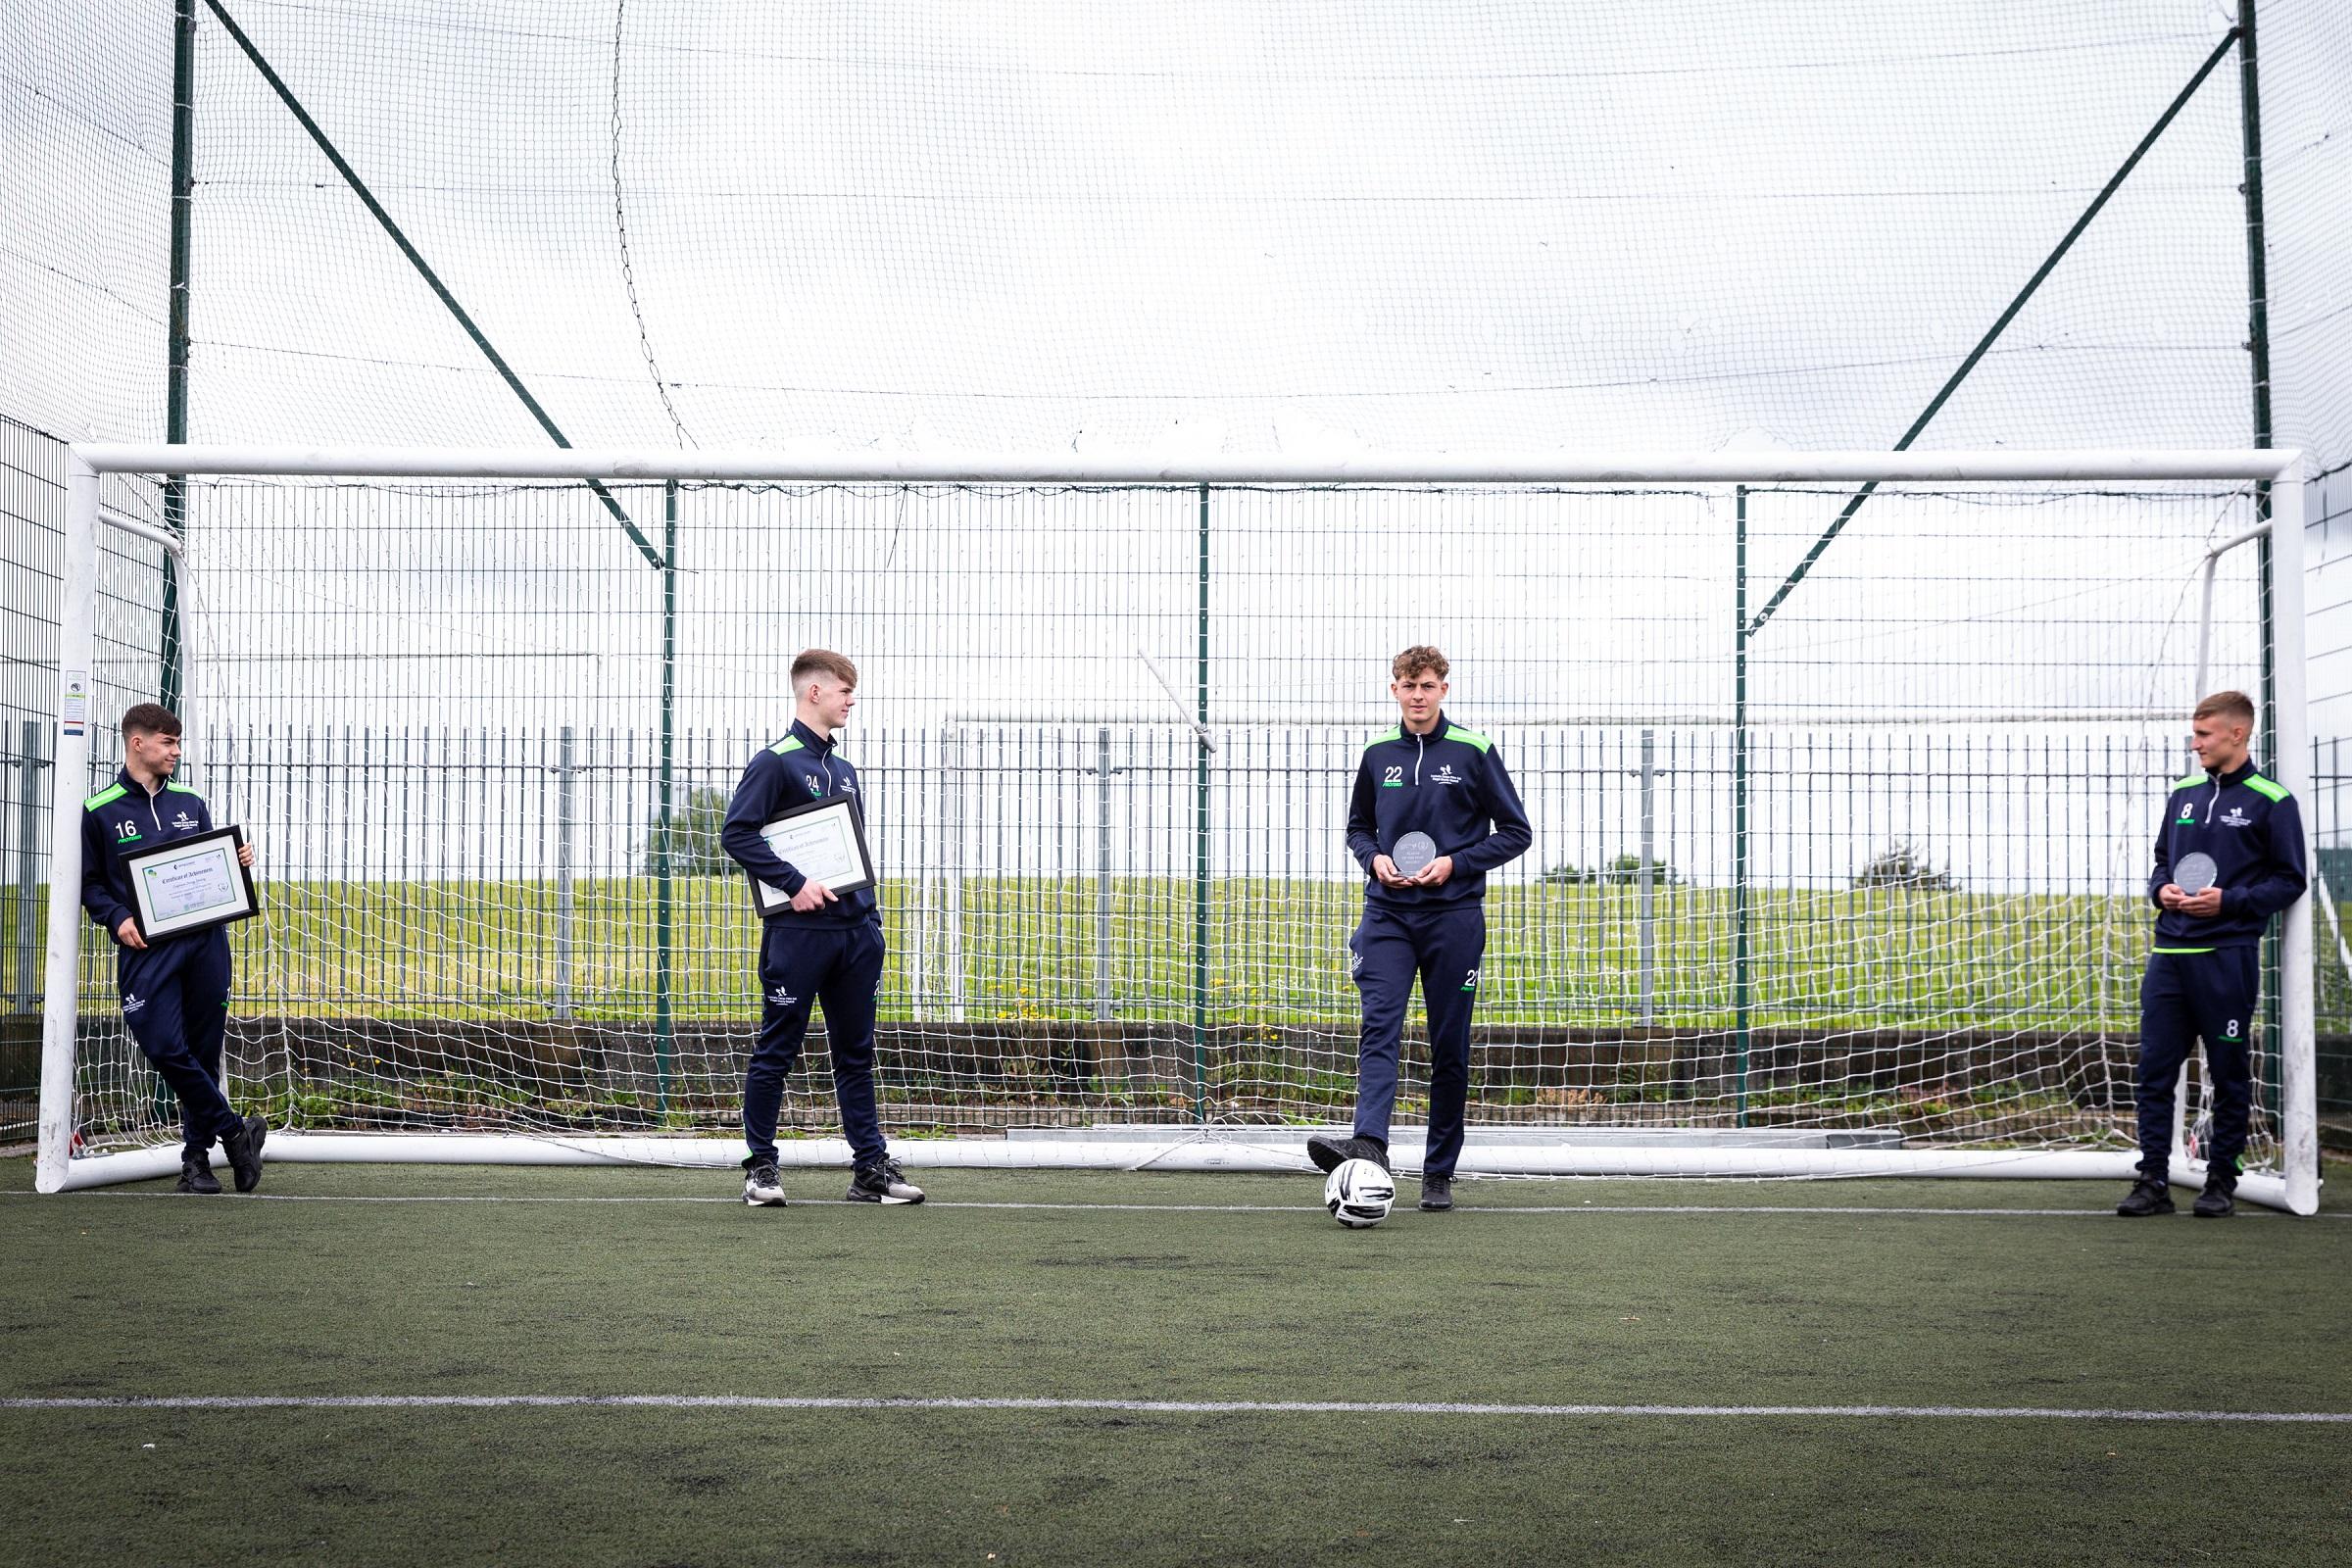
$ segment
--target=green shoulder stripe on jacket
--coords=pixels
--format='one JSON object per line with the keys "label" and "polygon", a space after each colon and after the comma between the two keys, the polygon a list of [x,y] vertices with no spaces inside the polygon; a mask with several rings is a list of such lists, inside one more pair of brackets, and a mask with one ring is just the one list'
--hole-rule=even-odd
{"label": "green shoulder stripe on jacket", "polygon": [[168,791],[194,795],[199,793],[191,787],[175,782],[167,782],[166,787]]}
{"label": "green shoulder stripe on jacket", "polygon": [[805,749],[803,743],[796,737],[789,736],[770,748],[775,755],[785,755]]}
{"label": "green shoulder stripe on jacket", "polygon": [[124,785],[118,783],[104,790],[86,798],[84,803],[85,810],[94,810],[123,797],[127,792]]}
{"label": "green shoulder stripe on jacket", "polygon": [[1365,746],[1365,750],[1392,741],[1400,740],[1402,736],[1401,726],[1396,726],[1371,739]]}
{"label": "green shoulder stripe on jacket", "polygon": [[1448,730],[1447,738],[1460,741],[1471,746],[1483,754],[1490,752],[1493,744],[1489,738],[1478,732],[1462,727],[1456,726]]}
{"label": "green shoulder stripe on jacket", "polygon": [[2285,800],[2290,792],[2282,786],[2258,774],[2250,774],[2243,781],[2248,788],[2276,803]]}
{"label": "green shoulder stripe on jacket", "polygon": [[2170,787],[2173,791],[2203,786],[2208,782],[2208,775],[2200,771],[2184,776],[2178,780]]}

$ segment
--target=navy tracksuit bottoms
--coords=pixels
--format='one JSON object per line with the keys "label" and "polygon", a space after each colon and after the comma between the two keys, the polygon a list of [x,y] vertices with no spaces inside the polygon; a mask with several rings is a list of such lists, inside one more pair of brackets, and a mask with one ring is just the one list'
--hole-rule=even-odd
{"label": "navy tracksuit bottoms", "polygon": [[2141,988],[2141,1030],[2136,1088],[2139,1170],[2162,1179],[2169,1169],[2177,1079],[2198,1037],[2204,1040],[2213,1116],[2209,1170],[2233,1179],[2248,1137],[2252,1085],[2250,1046],[2260,986],[2259,946],[2241,945],[2194,953],[2153,953],[2148,959]]}
{"label": "navy tracksuit bottoms", "polygon": [[885,942],[878,921],[832,925],[770,920],[764,926],[759,966],[763,998],[761,1022],[746,1076],[742,1113],[749,1165],[777,1158],[775,1136],[785,1081],[801,1055],[813,1004],[823,1009],[837,1103],[855,1162],[861,1165],[884,1159],[887,1149],[877,1114],[873,1078],[876,1002],[885,959]]}
{"label": "navy tracksuit bottoms", "polygon": [[1420,980],[1428,1015],[1431,1061],[1429,1131],[1422,1172],[1428,1176],[1451,1176],[1461,1152],[1469,1075],[1470,1026],[1486,934],[1482,901],[1472,899],[1406,909],[1370,903],[1349,942],[1353,975],[1363,1002],[1354,1134],[1386,1143],[1397,1086],[1402,1024],[1416,976]]}
{"label": "navy tracksuit bottoms", "polygon": [[118,949],[118,987],[125,1024],[146,1058],[175,1094],[182,1120],[184,1156],[203,1155],[216,1140],[240,1131],[243,1125],[220,1087],[221,1059],[231,975],[230,951],[225,931],[217,928],[166,940],[146,950]]}

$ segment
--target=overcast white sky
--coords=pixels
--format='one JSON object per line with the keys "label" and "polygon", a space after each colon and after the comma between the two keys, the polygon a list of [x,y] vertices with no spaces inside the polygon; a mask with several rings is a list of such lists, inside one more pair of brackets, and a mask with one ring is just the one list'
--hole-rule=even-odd
{"label": "overcast white sky", "polygon": [[[1618,5],[966,5],[914,0],[781,7],[698,0],[332,4],[241,0],[232,11],[576,443],[1034,449],[1437,449],[1886,445],[1900,432],[2227,29],[2217,1]],[[193,434],[209,439],[536,441],[542,437],[207,15],[200,42]],[[2248,408],[2236,79],[2220,71],[1927,436],[1928,444],[2211,444],[2244,438]],[[0,400],[113,435],[154,420],[169,59],[154,48],[162,5],[89,8],[24,0],[35,14],[6,41],[8,282],[34,329],[10,348]]]}

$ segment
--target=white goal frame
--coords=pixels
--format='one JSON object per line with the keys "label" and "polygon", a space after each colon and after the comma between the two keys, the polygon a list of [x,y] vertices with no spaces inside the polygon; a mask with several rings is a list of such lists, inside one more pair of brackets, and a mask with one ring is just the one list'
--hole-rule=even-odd
{"label": "white goal frame", "polygon": [[[1006,457],[956,455],[790,457],[770,452],[546,449],[300,448],[83,444],[68,450],[37,1185],[42,1193],[152,1177],[176,1170],[177,1145],[72,1159],[80,929],[80,782],[88,773],[90,710],[70,725],[67,679],[94,667],[99,532],[113,525],[155,539],[153,531],[100,513],[101,474],[843,483],[1160,485],[1538,484],[1551,485],[2228,481],[2271,483],[2276,755],[2266,760],[2282,784],[2308,803],[2311,783],[2305,659],[2303,454],[2298,450],[1823,452],[1378,455],[1333,458]],[[1619,1135],[1586,1142],[1471,1143],[1460,1169],[1570,1175],[1928,1175],[2128,1178],[2135,1161],[2130,1152],[1932,1150],[1888,1152],[1640,1146]],[[327,1134],[273,1131],[267,1153],[275,1160],[734,1165],[741,1148],[730,1140],[438,1134]],[[1162,1129],[1164,1135],[922,1141],[899,1148],[910,1165],[1303,1170],[1295,1141],[1280,1146],[1214,1127]],[[2241,1197],[2302,1215],[2317,1212],[2319,1191],[2312,903],[2302,898],[2282,919],[2280,1172],[2245,1177]],[[847,1146],[830,1138],[787,1145],[796,1164],[844,1164]],[[2204,1173],[2176,1143],[2174,1180],[2194,1186]]]}

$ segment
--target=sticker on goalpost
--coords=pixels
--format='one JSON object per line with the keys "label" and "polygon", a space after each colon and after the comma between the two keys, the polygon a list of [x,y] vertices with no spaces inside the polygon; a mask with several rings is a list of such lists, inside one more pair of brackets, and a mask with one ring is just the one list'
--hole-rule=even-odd
{"label": "sticker on goalpost", "polygon": [[64,694],[61,709],[61,732],[67,736],[79,736],[85,732],[88,709],[88,688],[86,670],[70,670],[65,672]]}

